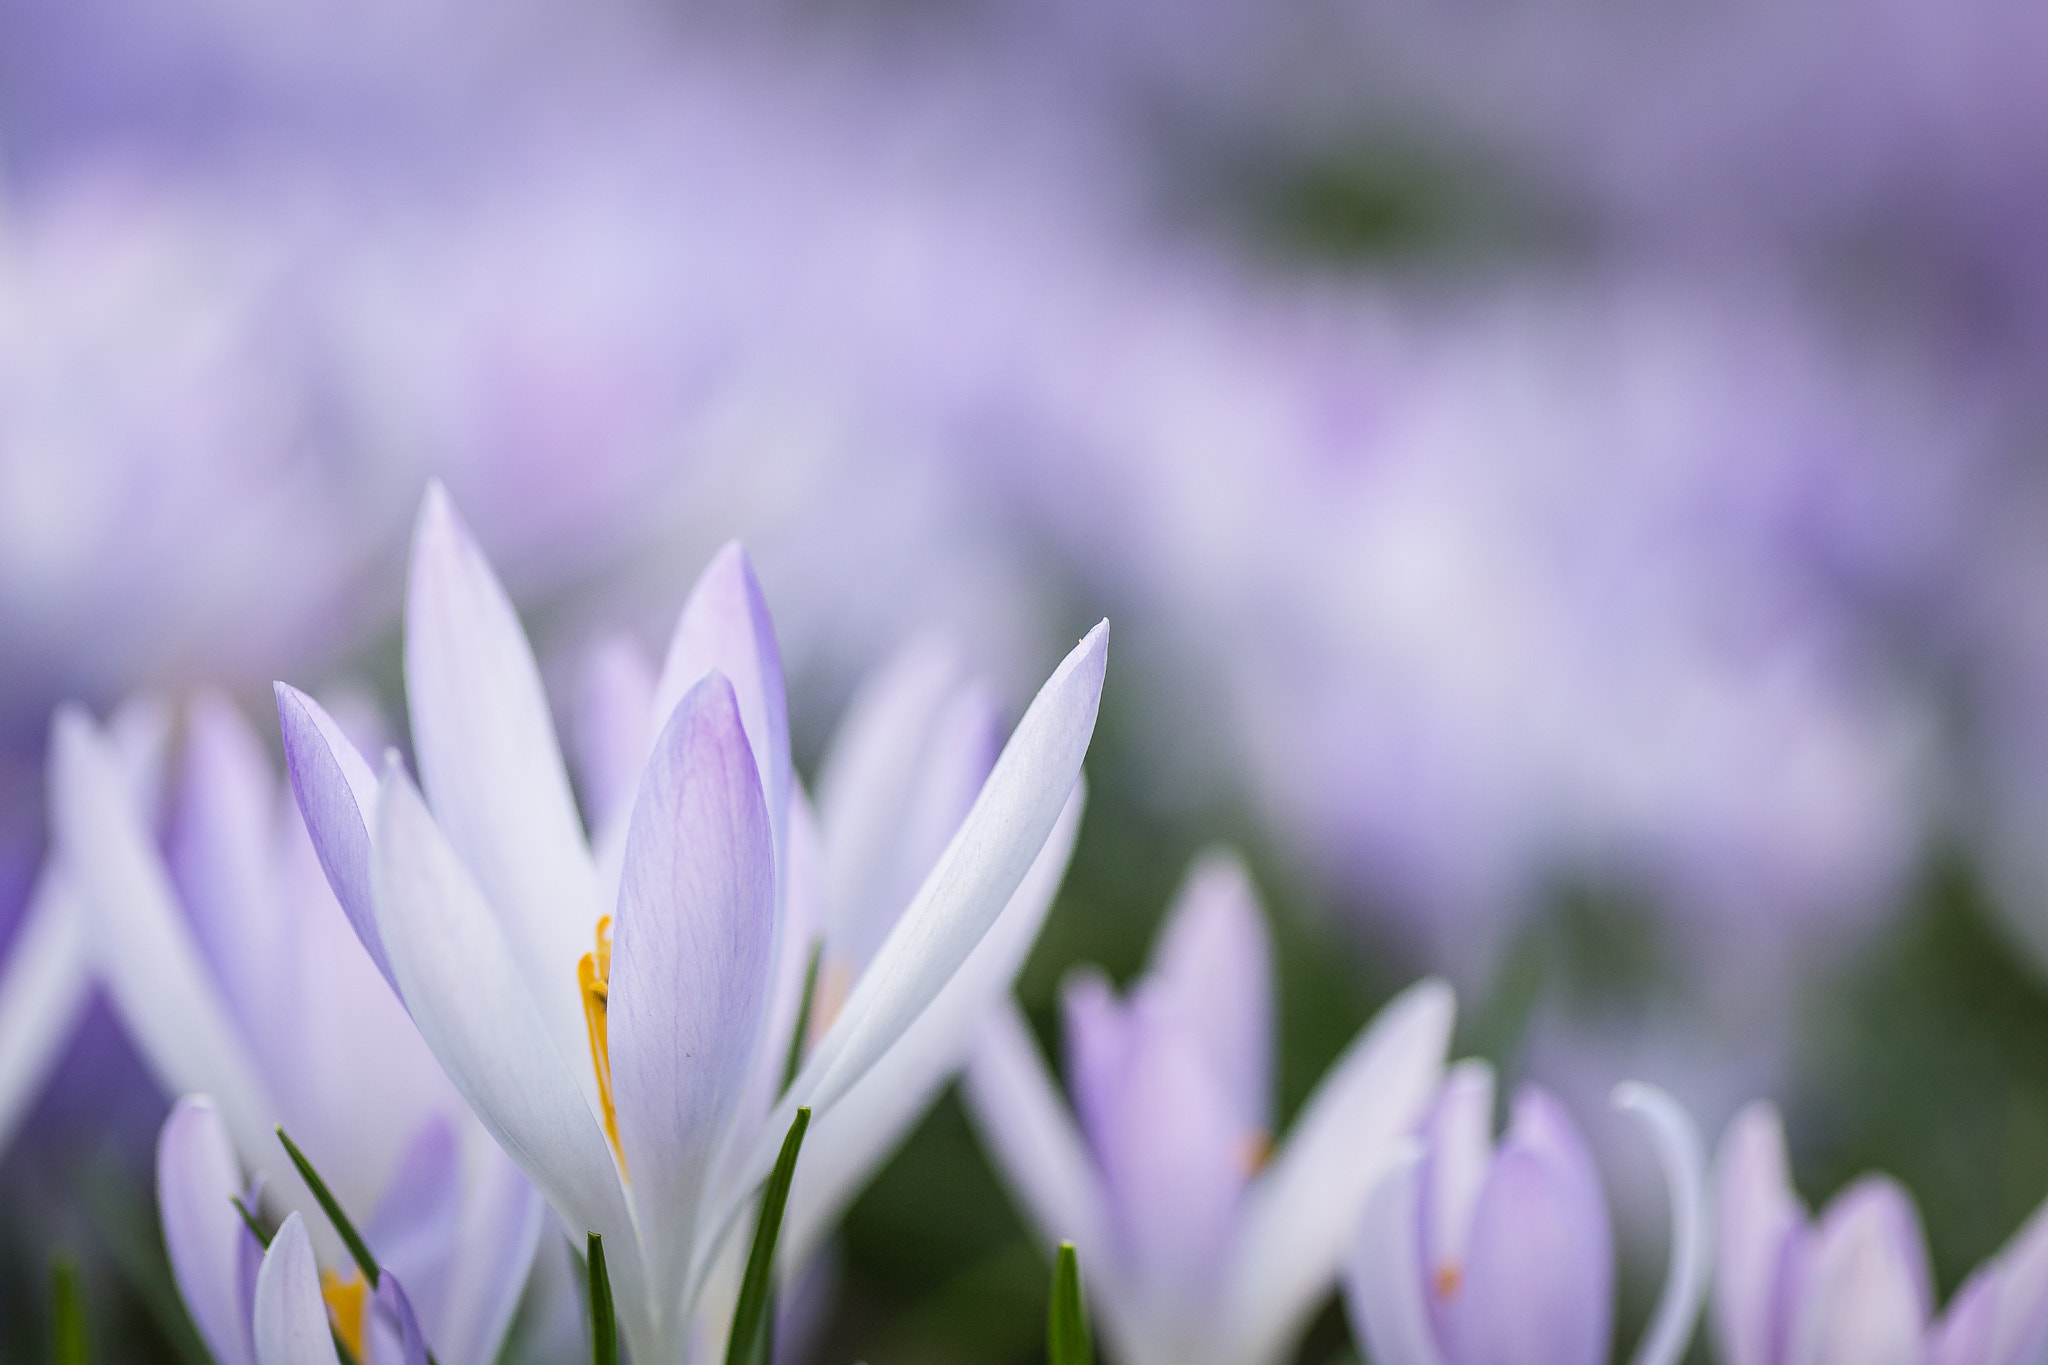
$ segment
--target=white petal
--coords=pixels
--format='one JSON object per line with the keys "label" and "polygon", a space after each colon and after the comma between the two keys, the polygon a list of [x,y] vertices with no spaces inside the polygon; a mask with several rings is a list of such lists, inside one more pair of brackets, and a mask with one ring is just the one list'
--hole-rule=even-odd
{"label": "white petal", "polygon": [[325,877],[378,971],[396,989],[377,927],[371,891],[371,833],[376,824],[378,789],[374,773],[342,728],[316,700],[282,682],[274,684],[281,734],[296,805]]}
{"label": "white petal", "polygon": [[1492,1067],[1484,1061],[1469,1058],[1453,1066],[1443,1082],[1427,1124],[1427,1153],[1423,1166],[1423,1253],[1432,1275],[1460,1269],[1465,1259],[1474,1212],[1492,1164],[1495,1079]]}
{"label": "white petal", "polygon": [[244,1187],[237,1158],[213,1102],[204,1096],[189,1096],[176,1103],[162,1130],[157,1153],[157,1193],[166,1250],[181,1298],[215,1359],[223,1365],[253,1365],[254,1350],[249,1313],[250,1284],[244,1279],[245,1255],[257,1245],[230,1200],[244,1195]]}
{"label": "white petal", "polygon": [[1367,1199],[1356,1242],[1346,1267],[1344,1285],[1345,1303],[1355,1335],[1365,1344],[1375,1365],[1442,1365],[1427,1300],[1428,1271],[1422,1254],[1422,1147],[1411,1141],[1400,1150]]}
{"label": "white petal", "polygon": [[1346,1051],[1315,1091],[1274,1159],[1248,1192],[1239,1252],[1229,1284],[1225,1315],[1238,1356],[1248,1361],[1266,1361],[1290,1342],[1334,1278],[1370,1191],[1401,1141],[1420,1120],[1441,1076],[1456,1005],[1449,987],[1432,979],[1414,986],[1392,1001]]}
{"label": "white petal", "polygon": [[638,789],[641,770],[653,745],[655,731],[649,726],[656,678],[638,645],[628,637],[611,637],[598,642],[585,656],[576,705],[574,732],[578,781],[597,844],[603,842],[605,832],[624,825]]}
{"label": "white petal", "polygon": [[1272,1126],[1273,983],[1269,935],[1258,897],[1241,859],[1228,851],[1212,850],[1201,855],[1189,871],[1160,932],[1141,991],[1173,1009],[1180,1028],[1196,1038],[1222,1083],[1241,1133],[1266,1133]]}
{"label": "white petal", "polygon": [[86,1004],[90,982],[86,911],[64,871],[51,863],[42,870],[0,976],[0,1153],[4,1151],[67,1047]]}
{"label": "white petal", "polygon": [[1806,1222],[1806,1215],[1791,1187],[1781,1121],[1773,1105],[1759,1101],[1744,1108],[1730,1123],[1721,1143],[1716,1165],[1717,1243],[1713,1275],[1713,1332],[1717,1352],[1728,1365],[1776,1365],[1782,1349],[1786,1244]]}
{"label": "white petal", "polygon": [[90,910],[96,955],[117,1010],[166,1093],[209,1093],[216,1099],[239,1150],[266,1151],[277,1110],[245,1042],[218,991],[173,892],[166,869],[141,822],[113,755],[83,712],[66,707],[55,719],[51,776],[52,826],[59,852]]}
{"label": "white petal", "polygon": [[952,979],[900,1039],[840,1101],[817,1120],[794,1177],[784,1233],[784,1265],[800,1267],[836,1222],[846,1205],[885,1160],[948,1081],[966,1062],[984,1019],[1001,1006],[1038,933],[1067,868],[1085,804],[1084,784],[1078,782],[1068,805],[1026,877],[994,925]]}
{"label": "white petal", "polygon": [[1867,1177],[1851,1185],[1830,1204],[1817,1231],[1810,1276],[1791,1325],[1787,1365],[1921,1365],[1930,1311],[1930,1280],[1916,1214],[1905,1191],[1887,1179]]}
{"label": "white petal", "polygon": [[421,781],[447,843],[463,861],[494,912],[558,1049],[571,1056],[585,1030],[575,965],[589,948],[598,908],[598,884],[573,800],[537,667],[510,602],[437,483],[430,488],[419,514],[405,624],[405,677]]}
{"label": "white petal", "polygon": [[295,1212],[287,1217],[273,1238],[257,1277],[254,1319],[255,1348],[258,1365],[339,1365],[321,1288],[313,1249],[301,1216]]}
{"label": "white petal", "polygon": [[1664,1091],[1639,1083],[1628,1083],[1616,1088],[1615,1105],[1642,1118],[1655,1146],[1667,1182],[1671,1222],[1670,1249],[1664,1285],[1654,1313],[1630,1365],[1674,1365],[1685,1351],[1704,1300],[1712,1249],[1705,1189],[1705,1165],[1700,1137],[1689,1115]]}
{"label": "white petal", "polygon": [[546,1206],[526,1178],[486,1134],[471,1125],[464,1135],[464,1192],[446,1302],[435,1338],[439,1365],[489,1365],[497,1359],[526,1284],[539,1242]]}

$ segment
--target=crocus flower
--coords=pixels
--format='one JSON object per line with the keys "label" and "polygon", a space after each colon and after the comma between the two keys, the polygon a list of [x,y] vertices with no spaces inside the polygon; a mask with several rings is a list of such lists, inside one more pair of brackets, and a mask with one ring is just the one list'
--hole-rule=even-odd
{"label": "crocus flower", "polygon": [[1917,1214],[1907,1191],[1883,1176],[1864,1176],[1839,1193],[1816,1219],[1810,1217],[1791,1186],[1782,1125],[1774,1106],[1758,1101],[1737,1114],[1724,1137],[1717,1165],[1718,1243],[1711,1317],[1717,1353],[1724,1365],[2011,1365],[2040,1360],[2048,1345],[2048,1207],[2036,1212],[1999,1253],[1969,1276],[1939,1317],[1934,1316],[1933,1282]]}
{"label": "crocus flower", "polygon": [[[52,818],[62,873],[75,884],[92,966],[165,1092],[212,1094],[215,1114],[243,1153],[278,1153],[274,1127],[290,1130],[345,1205],[366,1215],[362,1230],[376,1256],[400,1271],[416,1297],[428,1339],[444,1365],[487,1365],[505,1334],[538,1237],[542,1205],[522,1176],[477,1125],[357,943],[319,868],[304,826],[248,723],[221,697],[202,694],[187,709],[183,758],[167,843],[162,847],[120,772],[115,745],[81,712],[67,709],[56,722],[51,772]],[[304,1185],[288,1167],[266,1189],[275,1209],[306,1212],[339,1330],[361,1332],[361,1281]]]}
{"label": "crocus flower", "polygon": [[1424,1109],[1438,1082],[1455,1006],[1449,988],[1427,980],[1394,1000],[1352,1044],[1309,1100],[1283,1145],[1272,1147],[1272,987],[1267,934],[1250,883],[1237,861],[1218,854],[1198,863],[1167,920],[1145,976],[1120,1000],[1098,973],[1070,977],[1062,1000],[1072,1118],[1014,1005],[989,1021],[967,1075],[970,1111],[1027,1216],[1047,1242],[1074,1241],[1090,1271],[1091,1294],[1116,1355],[1127,1365],[1203,1362],[1260,1365],[1280,1360],[1332,1282],[1375,1176]]}
{"label": "crocus flower", "polygon": [[[1497,1146],[1492,1139],[1494,1074],[1484,1062],[1466,1061],[1452,1069],[1421,1136],[1385,1171],[1367,1206],[1345,1280],[1346,1303],[1357,1335],[1380,1365],[1598,1365],[1608,1358],[1612,1333],[1613,1246],[1597,1169],[1566,1109],[1540,1087],[1525,1086],[1516,1097],[1507,1133]],[[1634,1365],[1673,1365],[1683,1353],[1707,1286],[1704,1163],[1697,1135],[1685,1111],[1659,1089],[1632,1083],[1616,1090],[1616,1103],[1644,1120],[1665,1171],[1671,1195],[1671,1252],[1663,1292],[1633,1359]]]}
{"label": "crocus flower", "polygon": [[689,1348],[700,1292],[800,1105],[824,1122],[943,996],[1040,858],[1071,795],[1094,721],[1106,656],[1106,623],[1090,633],[1053,675],[1025,715],[948,845],[786,1090],[780,1084],[807,945],[785,925],[802,832],[790,762],[779,650],[752,570],[737,545],[717,555],[686,604],[652,696],[651,752],[642,760],[623,830],[585,838],[533,657],[504,592],[438,486],[427,494],[416,535],[405,631],[405,681],[425,797],[395,761],[379,779],[311,699],[280,685],[280,712],[294,784],[330,881],[364,941],[458,1090],[572,1229],[603,1235],[625,1339],[644,1365],[681,1360]]}
{"label": "crocus flower", "polygon": [[426,1342],[398,1274],[385,1268],[374,1291],[361,1284],[347,1296],[355,1309],[346,1327],[329,1317],[333,1301],[330,1273],[320,1266],[304,1216],[296,1210],[287,1215],[265,1246],[242,1211],[254,1208],[262,1180],[244,1183],[235,1149],[218,1107],[205,1096],[188,1096],[173,1108],[158,1141],[157,1177],[160,1217],[174,1278],[192,1320],[219,1365],[340,1365],[334,1337],[340,1334],[358,1365],[427,1365]]}

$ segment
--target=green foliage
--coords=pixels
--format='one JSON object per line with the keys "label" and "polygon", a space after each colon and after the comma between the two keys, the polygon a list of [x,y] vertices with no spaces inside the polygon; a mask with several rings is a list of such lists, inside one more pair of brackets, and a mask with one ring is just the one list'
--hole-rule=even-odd
{"label": "green foliage", "polygon": [[59,1256],[52,1263],[51,1312],[54,1365],[86,1365],[88,1354],[84,1307],[75,1263],[68,1257]]}
{"label": "green foliage", "polygon": [[811,1116],[810,1108],[798,1108],[771,1174],[763,1189],[755,1234],[744,1274],[728,1342],[726,1365],[752,1365],[772,1358],[773,1306],[772,1282],[775,1251],[797,1159]]}
{"label": "green foliage", "polygon": [[593,1365],[618,1365],[619,1356],[615,1308],[601,1235],[594,1232],[588,1234],[587,1249],[587,1262]]}
{"label": "green foliage", "polygon": [[1047,1365],[1094,1365],[1094,1353],[1080,1281],[1076,1249],[1070,1241],[1059,1246],[1051,1290],[1047,1321]]}
{"label": "green foliage", "polygon": [[365,1243],[327,1186],[301,1151],[280,1126],[275,1130],[293,1164],[312,1192],[371,1288],[377,1288],[381,1278],[381,1270]]}

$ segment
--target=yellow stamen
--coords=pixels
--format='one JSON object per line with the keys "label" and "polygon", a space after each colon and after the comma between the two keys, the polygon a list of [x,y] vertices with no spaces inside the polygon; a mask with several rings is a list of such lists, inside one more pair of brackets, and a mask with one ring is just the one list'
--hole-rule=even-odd
{"label": "yellow stamen", "polygon": [[1235,1154],[1239,1167],[1247,1178],[1257,1175],[1267,1165],[1273,1150],[1273,1142],[1270,1134],[1262,1130],[1253,1130],[1243,1135],[1238,1142]]}
{"label": "yellow stamen", "polygon": [[368,1361],[365,1350],[369,1291],[367,1283],[359,1272],[351,1271],[345,1276],[333,1270],[323,1268],[320,1272],[322,1294],[336,1334],[357,1362]]}
{"label": "yellow stamen", "polygon": [[1449,1299],[1456,1296],[1462,1285],[1462,1271],[1460,1266],[1455,1263],[1447,1263],[1438,1267],[1433,1278],[1434,1290],[1440,1299]]}
{"label": "yellow stamen", "polygon": [[611,955],[612,921],[610,916],[603,916],[597,921],[594,952],[583,955],[578,966],[578,977],[607,1135],[616,1155],[623,1176],[627,1165],[618,1134],[612,1090],[608,1043],[608,986]]}

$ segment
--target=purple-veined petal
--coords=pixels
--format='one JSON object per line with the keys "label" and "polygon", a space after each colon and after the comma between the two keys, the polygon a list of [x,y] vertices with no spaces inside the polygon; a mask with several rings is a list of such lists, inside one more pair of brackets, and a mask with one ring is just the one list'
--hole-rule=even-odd
{"label": "purple-veined petal", "polygon": [[1670,1224],[1670,1249],[1664,1284],[1651,1319],[1631,1360],[1631,1365],[1676,1365],[1689,1342],[1704,1300],[1712,1252],[1707,1206],[1705,1165],[1701,1141],[1689,1114],[1663,1090],[1642,1083],[1630,1082],[1617,1087],[1613,1099],[1617,1107],[1640,1117],[1655,1147],[1667,1184]]}
{"label": "purple-veined petal", "polygon": [[320,1283],[314,1251],[301,1216],[296,1212],[289,1214],[272,1239],[257,1276],[254,1306],[255,1359],[258,1365],[339,1365]]}
{"label": "purple-veined petal", "polygon": [[[437,483],[426,493],[416,530],[405,624],[405,678],[421,782],[448,845],[463,861],[493,912],[561,1055],[570,1056],[587,1044],[576,964],[589,949],[599,907],[597,881],[575,807],[537,667],[510,601]],[[595,1103],[595,1080],[578,1083]]]}
{"label": "purple-veined petal", "polygon": [[371,829],[375,828],[378,786],[375,774],[333,718],[311,697],[281,682],[274,684],[284,748],[294,796],[324,873],[362,944],[387,982],[397,990],[378,927],[372,897]]}
{"label": "purple-veined petal", "polygon": [[1225,1319],[1236,1354],[1247,1360],[1266,1360],[1289,1343],[1334,1281],[1366,1200],[1387,1162],[1423,1114],[1442,1074],[1456,1004],[1449,987],[1429,979],[1408,989],[1386,1006],[1337,1061],[1305,1105],[1287,1137],[1248,1193],[1235,1265],[1226,1290]]}
{"label": "purple-veined petal", "polygon": [[1775,1108],[1764,1101],[1746,1106],[1731,1122],[1721,1144],[1716,1166],[1717,1240],[1711,1313],[1716,1349],[1725,1365],[1781,1365],[1786,1307],[1784,1277],[1787,1242],[1806,1224],[1806,1215],[1790,1185],[1781,1121]]}
{"label": "purple-veined petal", "polygon": [[465,1167],[468,1171],[447,1298],[435,1327],[436,1355],[442,1365],[489,1365],[497,1359],[535,1261],[546,1205],[522,1172],[482,1130],[471,1124],[464,1136]]}
{"label": "purple-veined petal", "polygon": [[1809,1276],[1789,1329],[1787,1365],[1922,1365],[1931,1306],[1931,1277],[1915,1211],[1906,1192],[1888,1179],[1866,1176],[1841,1193],[1823,1213],[1816,1232]]}
{"label": "purple-veined petal", "polygon": [[172,890],[167,870],[139,817],[115,759],[88,717],[70,706],[59,711],[54,726],[51,778],[52,829],[57,848],[89,911],[97,960],[118,1012],[166,1093],[204,1093],[212,1094],[239,1148],[262,1151],[277,1112],[246,1045],[215,984]]}
{"label": "purple-veined petal", "polygon": [[4,1151],[61,1057],[86,1007],[91,981],[87,912],[72,881],[60,866],[50,862],[40,872],[19,930],[0,970],[0,1153]]}
{"label": "purple-veined petal", "polygon": [[878,1169],[946,1084],[965,1064],[982,1023],[1007,994],[1042,925],[1069,862],[1085,804],[1085,783],[1077,783],[1068,805],[1026,877],[988,934],[922,1015],[853,1088],[815,1124],[794,1176],[783,1234],[784,1264],[793,1271],[802,1266],[867,1179]]}
{"label": "purple-veined petal", "polygon": [[1145,990],[1164,999],[1198,1039],[1225,1086],[1237,1124],[1243,1134],[1269,1135],[1272,1119],[1273,1016],[1271,949],[1262,911],[1243,863],[1232,853],[1212,850],[1196,861],[1172,907],[1151,958]]}
{"label": "purple-veined petal", "polygon": [[1426,1123],[1427,1143],[1422,1173],[1421,1230],[1424,1261],[1432,1280],[1461,1275],[1475,1208],[1493,1161],[1493,1114],[1496,1081],[1490,1064],[1469,1058],[1454,1065],[1445,1078]]}
{"label": "purple-veined petal", "polygon": [[250,1322],[255,1284],[247,1273],[245,1250],[255,1242],[230,1200],[241,1195],[243,1187],[234,1150],[211,1099],[189,1095],[174,1106],[160,1133],[157,1152],[157,1197],[166,1249],[181,1298],[218,1365],[254,1365],[256,1357]]}
{"label": "purple-veined petal", "polygon": [[965,1074],[963,1091],[968,1110],[1022,1213],[1048,1246],[1073,1241],[1094,1278],[1111,1260],[1105,1197],[1090,1156],[1022,1014],[1011,1000],[1003,999],[984,1022]]}
{"label": "purple-veined petal", "polygon": [[679,617],[653,697],[650,733],[659,734],[668,724],[672,712],[703,677],[714,670],[723,673],[733,688],[771,818],[777,849],[781,849],[791,770],[786,699],[780,651],[767,606],[744,547],[737,540],[722,547],[699,577]]}
{"label": "purple-veined petal", "polygon": [[395,975],[418,1028],[449,1078],[488,1131],[553,1204],[571,1229],[603,1234],[625,1329],[634,1335],[650,1320],[632,1223],[601,1122],[574,1070],[593,1066],[585,1039],[574,1058],[563,1057],[548,1030],[512,951],[477,887],[445,842],[403,769],[393,762],[381,787],[375,867],[376,909]]}
{"label": "purple-veined petal", "polygon": [[385,1266],[370,1306],[371,1360],[362,1365],[429,1365],[427,1343],[400,1274]]}
{"label": "purple-veined petal", "polygon": [[1576,1128],[1555,1100],[1532,1086],[1517,1096],[1513,1118],[1475,1208],[1462,1280],[1439,1289],[1442,1352],[1451,1365],[1601,1365],[1608,1357],[1612,1327],[1613,1258],[1611,1235],[1597,1173]]}
{"label": "purple-veined petal", "polygon": [[767,810],[733,689],[716,671],[699,682],[675,709],[647,766],[631,821],[614,939],[609,998],[610,1057],[618,1133],[632,1187],[651,1282],[665,1304],[675,1302],[687,1277],[707,1169],[747,1079],[761,1030],[774,929],[775,867]]}
{"label": "purple-veined petal", "polygon": [[1367,1199],[1357,1238],[1346,1265],[1343,1285],[1345,1302],[1355,1336],[1365,1344],[1375,1365],[1443,1365],[1434,1333],[1428,1289],[1431,1274],[1422,1251],[1423,1146],[1412,1139],[1404,1143]]}
{"label": "purple-veined petal", "polygon": [[1927,1365],[1992,1365],[1994,1336],[2000,1313],[2004,1287],[1995,1265],[1980,1267],[1955,1294],[1948,1307],[1928,1337]]}
{"label": "purple-veined petal", "polygon": [[623,825],[630,815],[644,765],[656,737],[651,722],[655,680],[651,666],[635,641],[621,635],[601,639],[585,654],[576,701],[574,743],[578,781],[596,843],[602,843],[605,832]]}

